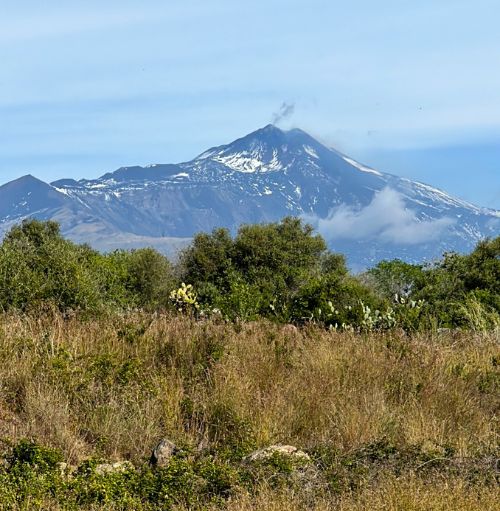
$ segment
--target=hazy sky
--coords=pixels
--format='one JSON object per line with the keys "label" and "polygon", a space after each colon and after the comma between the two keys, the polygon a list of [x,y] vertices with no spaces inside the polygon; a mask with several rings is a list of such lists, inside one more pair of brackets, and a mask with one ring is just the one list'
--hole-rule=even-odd
{"label": "hazy sky", "polygon": [[355,0],[347,1],[297,0],[212,1],[174,0],[87,0],[83,2],[0,0],[0,184],[29,172],[47,181],[63,177],[94,177],[124,165],[186,161],[211,146],[228,142],[270,122],[283,102],[294,106],[293,113],[280,124],[284,128],[298,126],[332,146],[383,170],[420,179],[483,205],[500,208],[500,1],[496,0]]}

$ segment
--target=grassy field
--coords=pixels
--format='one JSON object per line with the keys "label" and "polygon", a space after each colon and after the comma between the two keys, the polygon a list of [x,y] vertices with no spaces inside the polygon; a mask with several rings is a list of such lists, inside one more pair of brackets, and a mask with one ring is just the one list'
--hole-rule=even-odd
{"label": "grassy field", "polygon": [[[313,326],[302,329],[262,322],[237,325],[212,322],[196,322],[188,318],[138,314],[87,320],[48,312],[34,316],[0,315],[0,439],[5,461],[0,470],[0,509],[249,509],[428,510],[496,510],[500,496],[498,481],[500,395],[500,354],[498,333],[480,334],[454,332],[407,335],[402,332],[363,334],[329,332]],[[310,466],[297,468],[285,460],[274,459],[266,465],[250,466],[241,460],[251,451],[277,443],[292,444],[310,454]],[[80,468],[72,479],[60,475],[57,468],[13,458],[12,451],[24,438],[57,452],[58,459]],[[153,446],[165,436],[181,447],[181,453],[166,470],[152,470],[147,464]],[[91,471],[96,460],[116,461],[128,460],[136,467],[124,473],[99,476]]]}

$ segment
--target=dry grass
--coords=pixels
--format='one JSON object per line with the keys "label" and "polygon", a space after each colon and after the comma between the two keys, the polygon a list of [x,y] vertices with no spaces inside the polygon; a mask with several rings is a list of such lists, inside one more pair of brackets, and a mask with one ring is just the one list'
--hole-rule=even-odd
{"label": "dry grass", "polygon": [[[377,486],[366,489],[358,494],[349,494],[337,499],[319,498],[314,501],[304,499],[293,493],[276,491],[271,488],[261,488],[257,495],[243,494],[229,500],[225,508],[228,511],[420,511],[497,511],[500,493],[497,487],[469,487],[460,479],[451,479],[443,481],[430,481],[411,476],[399,479],[389,476]],[[50,500],[21,508],[30,511],[61,511],[67,508]],[[120,505],[90,506],[87,511],[117,510],[122,509]],[[217,511],[218,506],[203,507],[206,511]],[[187,507],[174,507],[175,511],[190,511]]]}
{"label": "dry grass", "polygon": [[370,487],[357,494],[346,495],[338,499],[319,499],[314,502],[302,501],[289,493],[280,493],[274,492],[269,489],[263,489],[257,496],[243,495],[230,502],[227,507],[227,511],[333,511],[488,511],[497,511],[500,494],[497,488],[489,487],[472,488],[465,485],[461,479],[452,479],[444,481],[430,481],[411,476],[399,479],[389,476],[374,487]]}
{"label": "dry grass", "polygon": [[[498,455],[499,435],[499,373],[500,355],[498,334],[456,334],[407,336],[402,333],[362,335],[328,332],[312,327],[297,332],[266,322],[237,325],[198,323],[185,318],[141,315],[105,318],[87,321],[47,313],[36,317],[0,315],[0,438],[11,442],[28,437],[62,450],[68,460],[75,463],[90,456],[143,461],[159,438],[166,436],[183,445],[196,446],[201,440],[215,449],[228,448],[238,443],[258,447],[280,442],[311,450],[328,447],[343,456],[381,440],[403,450],[415,446],[437,458],[451,452],[453,456],[476,459]],[[425,485],[422,478],[408,475],[400,479],[389,476],[376,485],[362,486],[354,495],[345,494],[335,505],[339,510],[377,509],[493,509],[494,490],[484,488],[466,489],[464,480],[452,478]],[[228,509],[304,509],[296,500],[276,492],[263,492],[261,497],[240,497],[230,503]],[[318,504],[307,509],[332,509],[332,501]]]}
{"label": "dry grass", "polygon": [[[258,445],[285,441],[307,448],[328,442],[344,453],[384,437],[399,446],[425,443],[451,447],[462,457],[492,451],[498,444],[498,387],[500,350],[496,336],[465,334],[453,337],[429,338],[423,335],[410,338],[397,334],[363,336],[325,332],[314,327],[294,334],[268,323],[243,325],[240,330],[228,325],[194,323],[186,319],[142,316],[82,322],[75,319],[66,321],[57,316],[34,319],[4,315],[0,320],[0,384],[2,400],[2,434],[15,439],[28,436],[62,448],[69,458],[81,459],[100,447],[107,456],[139,458],[147,455],[156,438],[169,434],[181,442],[193,443],[210,434],[210,441],[223,440],[224,431],[211,431],[214,412],[224,410],[249,425]],[[186,415],[186,402],[192,411]]]}

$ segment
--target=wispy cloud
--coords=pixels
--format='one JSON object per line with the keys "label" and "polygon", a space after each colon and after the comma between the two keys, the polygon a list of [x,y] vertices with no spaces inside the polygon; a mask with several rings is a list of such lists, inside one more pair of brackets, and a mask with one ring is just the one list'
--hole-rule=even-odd
{"label": "wispy cloud", "polygon": [[79,9],[65,9],[55,12],[36,13],[26,16],[17,16],[8,18],[0,34],[0,43],[18,43],[24,41],[69,36],[73,37],[77,34],[99,30],[108,30],[119,27],[125,27],[155,20],[154,14],[145,10],[134,9],[134,10],[127,9],[100,10],[98,17],[95,12]]}
{"label": "wispy cloud", "polygon": [[419,220],[415,211],[406,208],[402,195],[390,188],[386,188],[376,194],[370,204],[363,208],[359,209],[344,205],[337,208],[326,218],[308,218],[328,241],[344,239],[351,240],[365,240],[376,239],[395,244],[414,245],[432,241],[437,239],[456,221],[447,217],[430,220]]}

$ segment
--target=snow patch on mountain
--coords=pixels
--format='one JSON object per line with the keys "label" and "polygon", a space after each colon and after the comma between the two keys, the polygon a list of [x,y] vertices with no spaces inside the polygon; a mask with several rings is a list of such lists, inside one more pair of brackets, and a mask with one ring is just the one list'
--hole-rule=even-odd
{"label": "snow patch on mountain", "polygon": [[273,155],[271,160],[267,162],[263,160],[261,152],[257,150],[250,152],[244,151],[242,152],[229,154],[227,155],[223,154],[212,156],[213,160],[221,163],[235,171],[245,173],[271,172],[281,170],[283,167],[278,158],[277,150],[273,151]]}
{"label": "snow patch on mountain", "polygon": [[307,154],[316,159],[319,159],[319,157],[316,151],[312,147],[308,145],[304,145],[304,150]]}
{"label": "snow patch on mountain", "polygon": [[382,173],[376,170],[366,166],[346,156],[343,156],[343,159],[348,163],[359,170],[363,172],[371,173],[380,176],[384,175]]}

